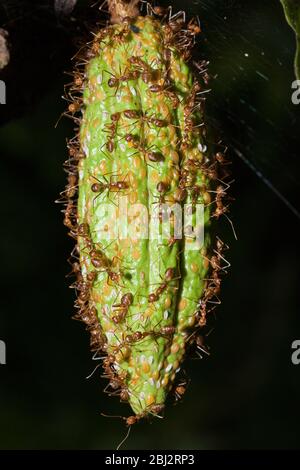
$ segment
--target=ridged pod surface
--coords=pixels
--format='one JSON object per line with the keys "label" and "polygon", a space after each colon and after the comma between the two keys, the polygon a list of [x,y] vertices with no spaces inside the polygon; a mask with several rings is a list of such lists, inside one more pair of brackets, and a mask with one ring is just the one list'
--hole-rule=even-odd
{"label": "ridged pod surface", "polygon": [[[74,285],[79,294],[75,305],[79,310],[77,316],[86,323],[91,333],[92,350],[107,353],[103,363],[111,394],[119,393],[123,401],[128,400],[136,416],[128,424],[143,416],[159,414],[163,409],[167,395],[174,387],[174,382],[190,342],[195,340],[198,330],[205,326],[209,303],[214,301],[219,293],[223,243],[218,239],[215,248],[211,247],[211,217],[217,217],[225,211],[221,201],[226,191],[216,187],[218,165],[223,163],[221,154],[210,155],[204,142],[205,134],[202,111],[202,95],[205,80],[196,80],[187,61],[193,36],[192,28],[185,33],[180,22],[164,23],[150,16],[139,17],[102,29],[96,35],[87,55],[88,59],[82,79],[75,74],[83,99],[75,102],[68,107],[71,112],[82,111],[77,143],[69,141],[71,173],[66,191],[70,199],[66,209],[65,222],[72,236],[77,239],[77,259],[72,267],[78,277]],[[165,215],[174,204],[186,208],[192,226],[196,223],[196,205],[204,206],[203,222],[197,229],[204,232],[203,243],[191,250],[193,239],[188,225],[182,240],[174,237],[175,217],[171,218],[171,230],[162,234],[158,240],[156,230],[165,227]],[[123,230],[126,224],[135,230],[129,235]],[[74,189],[78,185],[79,191],[77,201]],[[72,170],[77,165],[78,175]]]}

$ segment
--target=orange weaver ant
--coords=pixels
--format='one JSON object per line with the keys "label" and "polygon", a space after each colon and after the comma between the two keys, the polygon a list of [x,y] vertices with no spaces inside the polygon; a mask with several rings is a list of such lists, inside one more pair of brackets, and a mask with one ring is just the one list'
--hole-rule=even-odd
{"label": "orange weaver ant", "polygon": [[[200,302],[200,309],[196,314],[199,318],[199,326],[203,327],[206,325],[207,303],[212,303],[211,299],[216,296],[218,304],[220,302],[217,296],[218,296],[220,290],[221,280],[219,277],[221,271],[225,272],[226,268],[230,266],[223,256],[223,252],[228,247],[217,237],[216,249],[214,249],[214,253],[209,260],[212,268],[211,278],[209,283]],[[226,265],[222,267],[222,261],[225,261]]]}
{"label": "orange weaver ant", "polygon": [[[210,355],[209,347],[205,345],[205,339],[203,335],[198,334],[196,335],[196,339],[195,341],[197,350],[202,351],[201,352],[208,356]],[[200,357],[202,359],[201,353],[200,353],[197,351],[197,353]]]}
{"label": "orange weaver ant", "polygon": [[164,160],[164,156],[159,152],[155,152],[151,150],[149,150],[153,147],[147,148],[146,148],[138,141],[134,135],[130,133],[125,135],[125,140],[126,142],[131,144],[133,148],[139,150],[143,155],[145,159],[146,162],[146,158],[147,159],[152,162],[159,162]]}
{"label": "orange weaver ant", "polygon": [[201,30],[201,29],[198,17],[197,20],[193,19],[190,20],[187,26],[187,29],[190,34],[195,35],[200,34]]}
{"label": "orange weaver ant", "polygon": [[[110,269],[114,261],[108,258],[103,251],[99,249],[95,249],[91,240],[89,236],[88,228],[87,224],[81,224],[78,229],[78,236],[82,236],[87,243],[87,247],[89,251],[89,255],[90,257],[91,263],[96,270],[101,270],[107,273],[109,279],[114,282],[118,283],[120,279],[120,274],[115,272]],[[97,275],[97,271],[95,272],[89,273],[87,279],[89,278],[94,280]]]}
{"label": "orange weaver ant", "polygon": [[77,236],[81,236],[85,240],[89,255],[91,264],[97,270],[87,274],[87,280],[94,280],[99,272],[106,272],[108,276],[108,280],[110,280],[116,283],[119,283],[122,274],[116,272],[111,269],[114,264],[114,260],[118,257],[113,257],[111,261],[105,254],[103,250],[106,249],[96,249],[89,235],[89,228],[87,224],[84,223],[79,225],[77,232]]}
{"label": "orange weaver ant", "polygon": [[[127,417],[128,418],[122,417],[122,420],[123,418],[126,422],[127,426],[131,426],[135,424],[146,415],[144,413],[142,414],[140,414]],[[153,414],[153,415],[157,416],[164,410],[165,406],[164,404],[154,404],[149,407],[149,413]]]}
{"label": "orange weaver ant", "polygon": [[220,216],[224,215],[227,219],[231,226],[235,239],[237,239],[237,236],[234,227],[233,223],[226,213],[229,211],[229,203],[226,207],[225,205],[224,207],[223,200],[227,195],[226,191],[227,189],[230,185],[230,183],[228,183],[225,188],[223,185],[219,185],[215,191],[216,195],[215,201],[216,205],[216,209],[212,215],[213,218],[219,219]]}
{"label": "orange weaver ant", "polygon": [[66,209],[62,211],[64,214],[64,220],[63,222],[65,226],[69,229],[70,229],[70,234],[72,238],[76,237],[77,221],[77,209],[74,203],[73,203],[71,199],[67,204],[67,205]]}
{"label": "orange weaver ant", "polygon": [[156,188],[159,194],[159,196],[153,196],[156,198],[158,197],[158,202],[154,202],[156,211],[158,209],[159,211],[157,215],[159,221],[162,223],[163,220],[165,215],[168,210],[166,206],[162,206],[166,201],[165,196],[169,189],[169,185],[162,181],[161,181],[157,184]]}
{"label": "orange weaver ant", "polygon": [[141,77],[144,82],[144,83],[149,84],[153,79],[155,71],[145,62],[139,57],[135,56],[131,56],[128,60],[129,63],[134,66],[141,70]]}
{"label": "orange weaver ant", "polygon": [[117,87],[118,87],[121,82],[125,82],[139,78],[139,71],[135,70],[136,71],[128,71],[118,77],[117,77],[112,74],[111,73],[112,77],[108,80],[108,86],[112,88]]}
{"label": "orange weaver ant", "polygon": [[186,378],[183,378],[182,381],[174,385],[173,392],[175,397],[175,401],[178,402],[180,399],[181,401],[183,397],[186,392],[190,380]]}
{"label": "orange weaver ant", "polygon": [[192,119],[192,114],[196,105],[196,101],[197,93],[202,89],[198,81],[195,81],[192,86],[192,89],[186,101],[183,112],[184,116],[184,127],[182,140],[181,147],[184,151],[188,148],[191,143],[190,135],[194,128],[195,127],[193,117]]}
{"label": "orange weaver ant", "polygon": [[[127,426],[130,428],[130,427],[138,422],[143,418],[145,417],[147,412],[155,416],[160,417],[159,414],[160,413],[164,410],[165,406],[164,404],[154,404],[147,407],[147,411],[136,415],[128,416],[130,417],[116,416],[109,416],[102,413],[101,412],[102,416],[109,417],[119,418],[125,421]],[[128,436],[128,432],[127,435],[124,440],[120,443],[116,450],[118,450],[124,441]]]}
{"label": "orange weaver ant", "polygon": [[140,111],[136,110],[126,110],[124,111],[123,112],[124,116],[129,119],[140,119],[145,122],[153,124],[157,127],[162,128],[168,126],[168,123],[163,119],[157,118],[153,116],[148,116]]}
{"label": "orange weaver ant", "polygon": [[140,74],[139,70],[130,71],[126,69],[123,75],[121,72],[119,76],[117,76],[112,73],[108,71],[106,71],[107,73],[111,75],[111,77],[108,81],[107,83],[110,88],[116,88],[115,95],[118,91],[119,87],[122,83],[125,83],[131,80],[135,80],[139,78]]}

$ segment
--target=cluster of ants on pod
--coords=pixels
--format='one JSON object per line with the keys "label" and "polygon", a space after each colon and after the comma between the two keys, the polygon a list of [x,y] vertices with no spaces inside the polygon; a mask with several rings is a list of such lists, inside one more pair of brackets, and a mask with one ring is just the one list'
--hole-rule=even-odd
{"label": "cluster of ants on pod", "polygon": [[[183,359],[192,352],[210,354],[204,338],[210,333],[214,310],[219,302],[221,280],[229,265],[224,256],[227,245],[216,235],[214,226],[222,215],[228,218],[229,163],[221,144],[210,141],[205,123],[204,107],[209,78],[206,61],[193,62],[192,49],[200,29],[199,20],[186,21],[184,12],[173,13],[171,8],[154,7],[148,4],[146,14],[140,14],[138,1],[112,0],[107,2],[111,20],[103,28],[92,33],[92,40],[76,55],[77,63],[72,73],[73,79],[66,92],[69,107],[65,113],[76,123],[75,136],[68,141],[68,158],[64,165],[67,175],[67,185],[59,200],[63,205],[64,223],[76,243],[70,258],[75,281],[72,285],[77,294],[75,318],[83,321],[90,334],[90,342],[94,360],[99,360],[108,381],[105,391],[130,404],[133,415],[123,418],[129,427],[144,417],[162,416],[167,396],[173,395],[177,402],[184,395],[188,382],[182,368]],[[145,206],[152,215],[151,208],[158,206],[157,223],[163,225],[168,208],[175,204],[186,209],[191,225],[195,222],[198,205],[202,206],[202,244],[196,249],[189,249],[195,235],[190,225],[181,237],[175,237],[174,218],[170,217],[171,234],[158,240],[154,237],[119,237],[117,233],[108,240],[104,235],[111,231],[110,222],[101,215],[104,204],[112,204],[116,218],[120,217],[121,203],[125,198],[131,211],[127,221],[133,222]]]}

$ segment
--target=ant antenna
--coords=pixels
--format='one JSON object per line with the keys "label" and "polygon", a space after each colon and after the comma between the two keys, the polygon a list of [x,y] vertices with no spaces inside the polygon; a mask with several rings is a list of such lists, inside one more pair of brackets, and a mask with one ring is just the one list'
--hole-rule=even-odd
{"label": "ant antenna", "polygon": [[129,426],[128,430],[124,438],[123,439],[118,445],[116,449],[117,450],[121,449],[120,448],[128,438],[130,434],[131,428],[131,426]]}

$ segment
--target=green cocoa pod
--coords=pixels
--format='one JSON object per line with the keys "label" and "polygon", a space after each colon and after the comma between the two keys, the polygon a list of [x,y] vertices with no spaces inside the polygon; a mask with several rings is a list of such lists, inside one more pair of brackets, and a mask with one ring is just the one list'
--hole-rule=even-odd
{"label": "green cocoa pod", "polygon": [[294,65],[295,65],[295,73],[297,78],[300,79],[300,0],[281,0],[284,10],[287,21],[292,28],[295,32],[296,36],[296,42],[297,46]]}
{"label": "green cocoa pod", "polygon": [[[184,393],[184,385],[176,386],[176,378],[191,342],[201,347],[199,334],[205,327],[208,313],[218,301],[224,244],[217,238],[217,245],[211,243],[211,220],[220,216],[226,209],[222,203],[227,189],[218,180],[224,157],[221,153],[213,154],[206,147],[203,108],[207,76],[205,62],[198,64],[199,78],[195,78],[188,61],[195,34],[199,28],[194,22],[185,27],[180,16],[171,22],[165,22],[152,16],[138,16],[107,27],[98,32],[84,57],[84,73],[76,68],[69,113],[82,112],[82,117],[74,118],[79,125],[78,135],[69,142],[70,157],[66,164],[70,173],[65,194],[68,200],[64,220],[77,244],[73,269],[78,278],[74,285],[78,293],[76,303],[77,317],[85,322],[90,333],[92,350],[105,357],[102,364],[109,383],[107,389],[112,395],[119,393],[122,401],[128,401],[135,415],[128,418],[127,423],[132,424],[142,417],[162,413],[168,392],[175,389],[177,399]],[[171,208],[184,211],[184,217],[171,214]],[[177,233],[182,218],[184,229]]]}

